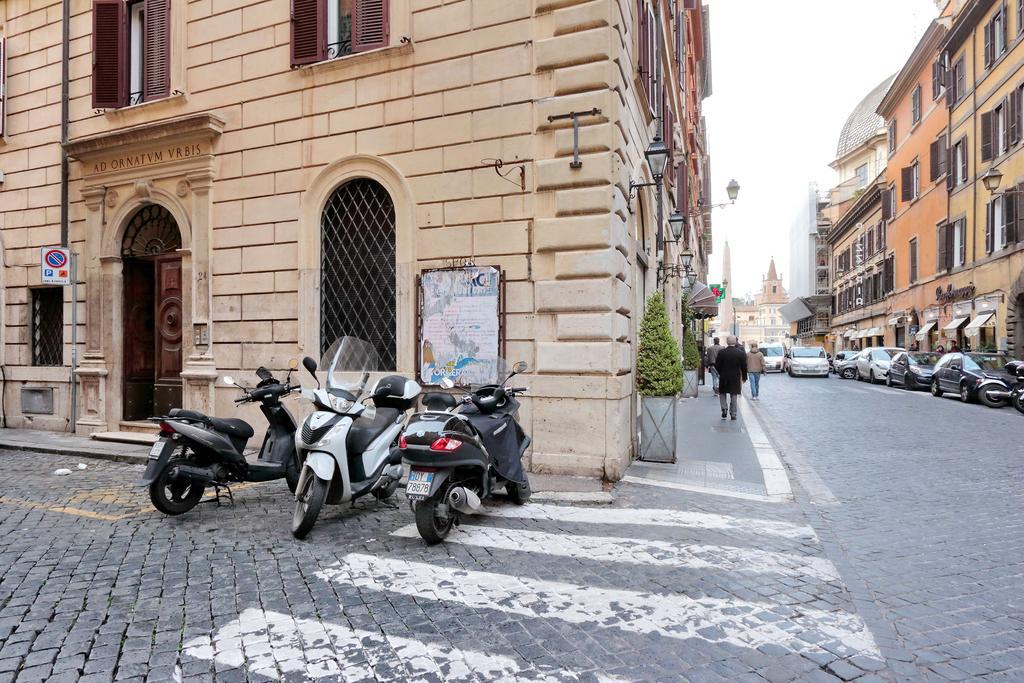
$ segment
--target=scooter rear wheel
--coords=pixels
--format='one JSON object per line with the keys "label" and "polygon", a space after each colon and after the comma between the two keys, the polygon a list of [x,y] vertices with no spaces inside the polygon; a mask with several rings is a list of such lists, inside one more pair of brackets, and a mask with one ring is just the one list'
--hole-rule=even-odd
{"label": "scooter rear wheel", "polygon": [[415,507],[414,512],[417,529],[427,544],[432,545],[439,543],[447,537],[454,523],[454,516],[450,514],[443,519],[438,517],[436,508],[438,503],[432,499],[418,502]]}
{"label": "scooter rear wheel", "polygon": [[170,474],[176,463],[173,459],[163,469],[149,488],[150,499],[156,509],[161,512],[168,515],[179,515],[191,510],[199,502],[203,495],[205,487],[193,481],[185,479],[175,481],[170,478]]}
{"label": "scooter rear wheel", "polygon": [[528,479],[523,483],[507,482],[505,486],[507,494],[512,502],[517,505],[525,505],[530,499],[532,492]]}
{"label": "scooter rear wheel", "polygon": [[306,537],[314,525],[327,495],[328,489],[328,483],[311,473],[307,480],[303,489],[297,496],[293,514],[292,533],[295,538],[302,539]]}
{"label": "scooter rear wheel", "polygon": [[1011,401],[1013,406],[1020,412],[1024,415],[1024,392],[1018,392],[1013,396]]}

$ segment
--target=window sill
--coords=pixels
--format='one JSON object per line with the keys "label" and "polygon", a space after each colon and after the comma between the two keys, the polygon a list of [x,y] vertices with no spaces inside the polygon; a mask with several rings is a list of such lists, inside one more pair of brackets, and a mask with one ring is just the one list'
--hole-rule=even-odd
{"label": "window sill", "polygon": [[158,109],[164,107],[176,106],[187,102],[187,96],[184,92],[176,91],[176,93],[164,98],[144,102],[115,109],[107,109],[102,111],[107,118],[115,119],[132,115],[133,113],[142,109]]}
{"label": "window sill", "polygon": [[294,67],[295,72],[310,74],[331,71],[349,66],[360,64],[377,59],[410,54],[414,51],[414,45],[411,39],[404,36],[399,44],[347,55],[309,64]]}

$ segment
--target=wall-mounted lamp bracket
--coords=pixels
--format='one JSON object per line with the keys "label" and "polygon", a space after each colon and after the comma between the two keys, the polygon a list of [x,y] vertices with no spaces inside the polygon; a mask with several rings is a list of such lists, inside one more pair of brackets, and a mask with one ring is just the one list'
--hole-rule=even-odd
{"label": "wall-mounted lamp bracket", "polygon": [[573,159],[570,163],[570,168],[574,169],[578,169],[582,167],[579,150],[579,117],[586,116],[597,116],[601,114],[601,110],[597,108],[590,109],[592,110],[581,112],[571,112],[567,114],[554,115],[548,116],[548,123],[560,120],[572,119],[573,127]]}
{"label": "wall-mounted lamp bracket", "polygon": [[[525,190],[525,164],[517,164],[513,165],[505,172],[501,171],[505,163],[501,158],[487,158],[481,160],[481,163],[492,166],[498,176],[513,184],[518,184],[523,192]],[[508,177],[517,169],[519,172],[519,182],[517,183]]]}

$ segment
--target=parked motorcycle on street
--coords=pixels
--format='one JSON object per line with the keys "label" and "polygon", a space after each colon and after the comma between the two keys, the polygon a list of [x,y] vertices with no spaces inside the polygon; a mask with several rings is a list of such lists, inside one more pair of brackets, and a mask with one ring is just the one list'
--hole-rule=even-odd
{"label": "parked motorcycle on street", "polygon": [[1016,377],[1016,384],[1011,390],[1009,400],[1012,405],[1020,412],[1024,415],[1024,361],[1016,360],[1006,364],[1005,369],[1010,373]]}
{"label": "parked motorcycle on street", "polygon": [[244,394],[234,402],[238,404],[258,402],[268,422],[268,427],[256,461],[250,462],[244,457],[246,442],[255,434],[251,425],[240,419],[209,416],[196,411],[179,408],[173,409],[165,416],[151,419],[160,423],[160,437],[151,449],[146,470],[139,484],[148,487],[151,501],[156,509],[168,515],[177,515],[189,511],[200,501],[207,486],[214,486],[218,493],[225,488],[230,498],[230,484],[238,482],[261,482],[284,478],[293,492],[299,480],[299,467],[295,446],[296,422],[281,400],[299,388],[290,384],[291,372],[299,366],[293,359],[284,382],[278,381],[268,369],[261,367],[255,372],[260,381],[255,388],[246,388],[229,377],[223,378],[224,383],[238,387]]}
{"label": "parked motorcycle on street", "polygon": [[[447,537],[453,525],[460,521],[460,516],[480,512],[482,501],[503,487],[513,502],[523,506],[531,495],[530,483],[520,461],[531,441],[515,419],[520,405],[516,397],[526,392],[527,388],[505,386],[513,377],[526,371],[527,365],[520,361],[500,384],[486,385],[465,393],[461,400],[448,393],[429,393],[424,397],[425,411],[411,417],[399,440],[402,462],[410,467],[406,490],[420,535],[429,544],[435,544]],[[446,390],[454,388],[453,380],[446,378],[441,383]]]}
{"label": "parked motorcycle on street", "polygon": [[[302,465],[295,493],[292,532],[296,538],[304,538],[312,528],[324,504],[340,505],[369,494],[380,500],[388,499],[396,490],[402,475],[401,456],[397,449],[397,441],[408,410],[413,406],[421,391],[417,382],[395,375],[387,375],[378,380],[369,392],[364,392],[371,372],[378,369],[378,356],[374,346],[353,337],[342,337],[334,342],[324,354],[320,364],[328,366],[324,388],[316,377],[317,363],[310,357],[304,358],[303,365],[317,381],[317,389],[303,389],[303,396],[312,401],[316,410],[306,418],[296,439],[298,458]],[[356,373],[356,381],[347,381],[344,373]]]}

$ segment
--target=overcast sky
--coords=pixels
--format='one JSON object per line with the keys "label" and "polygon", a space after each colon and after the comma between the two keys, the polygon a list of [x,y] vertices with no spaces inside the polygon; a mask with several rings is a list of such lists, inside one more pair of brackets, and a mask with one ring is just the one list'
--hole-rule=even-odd
{"label": "overcast sky", "polygon": [[713,211],[714,250],[709,281],[720,283],[724,240],[730,240],[734,297],[758,290],[772,255],[784,279],[789,279],[789,228],[800,207],[806,204],[808,183],[816,180],[824,190],[838,182],[828,163],[834,159],[839,133],[847,117],[864,96],[887,77],[899,71],[936,12],[934,0],[783,0],[777,3],[760,0],[705,0],[710,7],[713,95],[704,102],[712,170],[712,201],[726,201],[725,185],[734,177],[742,187],[736,205]]}

